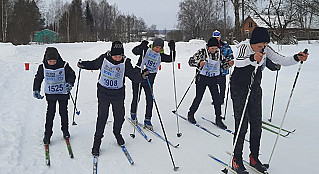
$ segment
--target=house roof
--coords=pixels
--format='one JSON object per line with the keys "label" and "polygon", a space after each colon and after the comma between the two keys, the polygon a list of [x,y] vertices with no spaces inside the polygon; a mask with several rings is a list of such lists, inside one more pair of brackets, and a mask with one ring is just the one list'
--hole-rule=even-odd
{"label": "house roof", "polygon": [[[270,28],[264,20],[262,20],[262,18],[264,19],[274,27],[272,28],[278,28],[279,24],[279,21],[278,16],[274,15],[260,15],[260,17],[257,15],[253,15],[255,16],[251,16],[251,17],[253,20],[259,27]],[[288,24],[287,28],[299,28],[298,26],[292,23]],[[285,18],[284,16],[280,16],[280,20],[281,24],[284,24]]]}

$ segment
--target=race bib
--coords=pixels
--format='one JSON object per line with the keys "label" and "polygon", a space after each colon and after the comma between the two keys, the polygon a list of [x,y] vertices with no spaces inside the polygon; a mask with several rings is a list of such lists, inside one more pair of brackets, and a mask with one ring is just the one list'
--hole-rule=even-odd
{"label": "race bib", "polygon": [[125,60],[124,62],[117,65],[115,65],[111,63],[106,59],[104,59],[101,69],[101,74],[99,80],[99,84],[108,89],[119,89],[123,87],[123,83],[125,68]]}
{"label": "race bib", "polygon": [[44,66],[44,73],[45,85],[44,92],[47,94],[67,94],[67,92],[65,86],[65,71],[64,67],[54,70],[50,69],[46,69]]}
{"label": "race bib", "polygon": [[158,53],[153,50],[149,48],[146,53],[142,62],[142,69],[143,69],[147,68],[150,73],[157,73],[159,67],[161,62],[161,58],[160,53]]}
{"label": "race bib", "polygon": [[205,64],[200,72],[200,74],[205,76],[210,77],[218,76],[220,73],[220,64],[219,60],[212,60],[208,58],[208,60]]}

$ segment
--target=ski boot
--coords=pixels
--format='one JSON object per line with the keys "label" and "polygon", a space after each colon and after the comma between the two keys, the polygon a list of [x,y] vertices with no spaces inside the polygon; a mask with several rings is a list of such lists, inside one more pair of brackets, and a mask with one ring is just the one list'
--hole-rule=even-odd
{"label": "ski boot", "polygon": [[100,152],[100,147],[101,141],[99,140],[94,140],[93,147],[92,148],[92,152],[91,152],[93,156],[99,156]]}
{"label": "ski boot", "polygon": [[194,117],[194,114],[191,114],[189,111],[188,114],[188,118],[187,119],[190,123],[195,124],[196,124],[196,121]]}
{"label": "ski boot", "polygon": [[249,174],[249,173],[244,166],[243,163],[242,157],[237,157],[239,158],[233,157],[232,162],[232,169],[236,171],[237,173],[238,174]]}
{"label": "ski boot", "polygon": [[121,134],[117,134],[119,135],[115,135],[116,141],[117,139],[117,143],[120,147],[121,146],[125,144],[125,142]]}
{"label": "ski boot", "polygon": [[144,127],[152,131],[153,131],[153,125],[151,123],[151,117],[145,117],[144,123]]}
{"label": "ski boot", "polygon": [[249,155],[250,161],[250,165],[262,173],[267,173],[267,168],[259,161],[258,156],[255,156],[251,154]]}
{"label": "ski boot", "polygon": [[217,126],[222,129],[227,129],[227,127],[222,121],[222,120],[221,116],[216,116],[216,117],[215,121]]}
{"label": "ski boot", "polygon": [[136,113],[131,113],[131,122],[135,125],[139,124],[138,123],[137,116],[136,118]]}

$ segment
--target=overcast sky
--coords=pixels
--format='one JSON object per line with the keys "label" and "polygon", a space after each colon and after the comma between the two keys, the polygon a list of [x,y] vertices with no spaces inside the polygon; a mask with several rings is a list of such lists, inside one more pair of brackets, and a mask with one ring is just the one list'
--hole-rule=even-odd
{"label": "overcast sky", "polygon": [[[179,10],[179,3],[182,0],[106,0],[112,5],[116,4],[118,6],[118,10],[125,14],[125,15],[129,14],[133,14],[137,17],[143,18],[147,26],[149,27],[153,24],[157,25],[157,29],[165,29],[169,30],[172,29],[176,29],[177,23],[177,14]],[[53,1],[53,2],[56,0],[42,0],[43,4],[42,5],[46,6]],[[72,0],[61,0],[64,2],[72,2]],[[95,1],[99,2],[98,0]],[[84,0],[81,1],[84,2]]]}
{"label": "overcast sky", "polygon": [[179,2],[182,0],[109,0],[107,1],[111,4],[117,4],[119,10],[125,14],[133,14],[138,17],[142,17],[146,23],[148,27],[152,25],[153,24],[157,25],[157,29],[172,29],[176,28],[177,22],[177,14],[179,10]]}

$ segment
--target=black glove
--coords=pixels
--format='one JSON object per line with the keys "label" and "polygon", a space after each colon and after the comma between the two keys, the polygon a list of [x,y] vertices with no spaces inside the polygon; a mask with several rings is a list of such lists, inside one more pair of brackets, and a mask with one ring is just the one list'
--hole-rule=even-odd
{"label": "black glove", "polygon": [[149,42],[145,40],[143,40],[140,45],[143,50],[147,50],[148,48],[148,44]]}
{"label": "black glove", "polygon": [[276,64],[275,67],[276,70],[280,70],[281,69],[281,65],[280,64]]}
{"label": "black glove", "polygon": [[168,44],[169,47],[171,51],[175,51],[175,44],[174,40],[170,40]]}
{"label": "black glove", "polygon": [[143,70],[142,73],[142,78],[145,79],[147,78],[150,73],[147,68]]}

